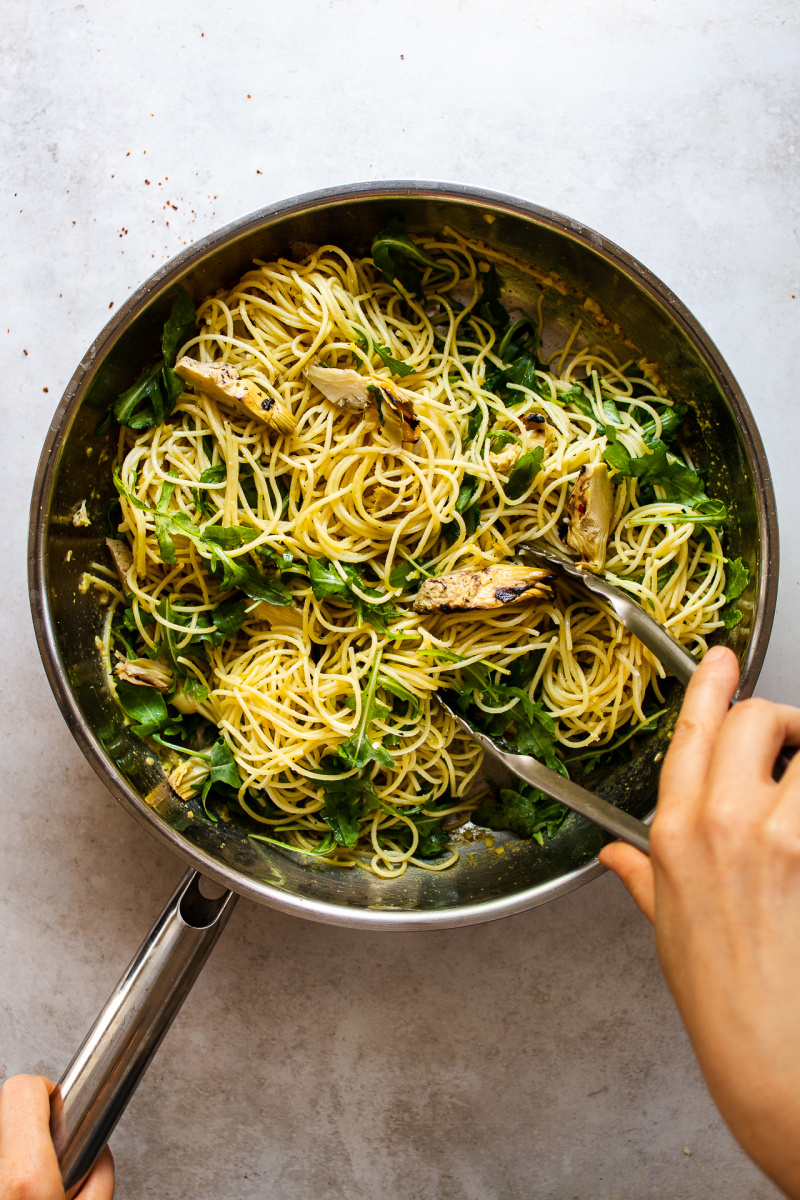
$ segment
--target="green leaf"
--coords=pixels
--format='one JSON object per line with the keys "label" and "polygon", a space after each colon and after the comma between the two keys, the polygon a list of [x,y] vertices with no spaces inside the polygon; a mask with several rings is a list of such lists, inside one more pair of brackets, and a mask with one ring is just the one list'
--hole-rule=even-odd
{"label": "green leaf", "polygon": [[739,609],[733,608],[728,608],[720,612],[726,629],[731,629],[738,625],[743,620],[743,614]]}
{"label": "green leaf", "polygon": [[410,560],[404,560],[395,565],[389,574],[388,580],[391,587],[396,588],[407,588],[409,577],[413,574],[419,575],[419,570],[414,562]]}
{"label": "green leaf", "polygon": [[415,262],[430,267],[439,268],[439,264],[423,252],[408,236],[404,218],[400,215],[391,217],[385,229],[373,239],[371,251],[375,266],[381,271],[384,281],[396,287],[398,280],[408,293],[424,299],[420,272]]}
{"label": "green leaf", "polygon": [[479,490],[482,481],[478,478],[465,473],[462,481],[455,504],[455,511],[462,514],[472,503]]}
{"label": "green leaf", "polygon": [[492,430],[487,435],[486,442],[490,444],[493,452],[500,450],[509,444],[514,443],[522,446],[522,441],[519,436],[508,430]]}
{"label": "green leaf", "polygon": [[[145,428],[158,423],[163,419],[164,407],[164,398],[161,389],[161,373],[163,364],[159,362],[141,373],[132,386],[119,395],[113,407],[113,414],[118,423],[135,428]],[[134,412],[139,409],[134,425]]]}
{"label": "green leaf", "polygon": [[[353,848],[362,832],[360,820],[380,806],[378,794],[370,779],[352,776],[345,778],[324,779],[320,780],[325,796],[325,804],[319,815],[329,826],[338,845]],[[334,756],[325,756],[321,761],[320,766],[326,775],[337,775],[342,769],[342,761]]]}
{"label": "green leaf", "polygon": [[521,455],[514,467],[509,477],[504,489],[507,498],[513,502],[521,499],[531,486],[541,469],[544,455],[544,447],[540,446]]}
{"label": "green leaf", "polygon": [[117,696],[124,712],[133,722],[133,732],[141,737],[146,737],[164,727],[170,719],[163,695],[157,689],[147,686],[136,685],[124,680],[119,680],[116,685]]}
{"label": "green leaf", "polygon": [[308,562],[312,592],[318,600],[333,599],[349,605],[355,610],[359,626],[364,620],[381,632],[390,634],[389,623],[397,617],[397,609],[387,600],[374,604],[364,600],[352,590],[355,586],[369,597],[381,601],[385,594],[365,584],[361,575],[354,565],[345,563],[339,564],[344,575],[344,580],[327,559],[316,560],[309,558]]}
{"label": "green leaf", "polygon": [[378,679],[378,687],[407,702],[411,707],[412,711],[416,716],[420,711],[420,704],[418,699],[415,695],[396,680],[380,673]]}
{"label": "green leaf", "polygon": [[216,627],[216,631],[221,640],[230,639],[239,631],[246,617],[247,602],[231,600],[218,605],[210,616]]}
{"label": "green leaf", "polygon": [[206,797],[211,786],[217,783],[224,784],[238,790],[243,785],[232,751],[221,735],[211,748],[210,763],[210,772],[204,783],[203,790],[203,797]]}
{"label": "green leaf", "polygon": [[317,560],[309,557],[308,562],[311,586],[314,596],[319,600],[334,598],[350,604],[352,603],[352,594],[348,585],[327,559]]}
{"label": "green leaf", "polygon": [[521,784],[516,787],[499,789],[472,813],[473,823],[496,830],[510,830],[523,838],[533,838],[543,845],[544,835],[552,839],[569,811],[560,803],[549,799],[540,791],[527,784]]}
{"label": "green leaf", "polygon": [[[390,369],[393,375],[403,377],[416,373],[417,368],[409,364],[396,359],[391,354],[389,348],[373,340],[372,347],[384,365]],[[358,327],[354,327],[358,343],[366,351],[369,347],[369,342],[367,336]]]}
{"label": "green leaf", "polygon": [[[666,407],[659,413],[662,423],[660,439],[666,442],[672,441],[683,422],[689,406],[685,404],[677,404],[670,407]],[[650,444],[656,437],[656,426],[655,421],[649,421],[642,428],[642,435],[646,444]]]}
{"label": "green leaf", "polygon": [[372,666],[366,688],[361,695],[362,710],[358,725],[351,737],[337,747],[336,751],[340,758],[352,769],[361,769],[371,760],[391,770],[394,765],[393,757],[379,744],[374,744],[369,737],[369,725],[378,715],[375,696],[378,685],[378,677],[382,652],[378,651]]}
{"label": "green leaf", "polygon": [[743,559],[740,557],[728,563],[726,570],[726,584],[724,592],[725,599],[729,602],[738,598],[744,591],[748,585],[750,577],[749,567]]}
{"label": "green leaf", "polygon": [[142,372],[133,385],[119,395],[111,410],[118,423],[139,430],[159,424],[173,411],[174,405],[183,388],[183,383],[172,369],[179,348],[196,333],[196,327],[194,306],[187,292],[181,288],[176,298],[162,334],[162,356],[160,360]]}
{"label": "green leaf", "polygon": [[598,432],[602,435],[605,431],[604,426],[599,422],[590,399],[584,387],[578,383],[574,383],[568,392],[559,394],[558,402],[564,405],[571,405],[583,415],[590,418],[598,423]]}
{"label": "green leaf", "polygon": [[[539,391],[536,375],[538,365],[536,355],[539,339],[537,330],[530,318],[524,317],[513,323],[503,338],[498,348],[498,356],[504,364],[488,374],[485,383],[486,390],[493,392],[501,398],[507,396],[510,383],[534,392]],[[509,405],[520,402],[525,398],[517,391],[512,399],[506,400]]]}
{"label": "green leaf", "polygon": [[[170,369],[174,367],[178,351],[197,334],[195,307],[190,295],[185,289],[181,288],[174,301],[170,315],[164,327],[162,337],[162,354],[165,366]],[[181,381],[180,388],[184,387]]]}
{"label": "green leaf", "polygon": [[699,474],[667,451],[666,445],[659,439],[652,438],[649,452],[640,457],[633,457],[619,441],[609,446],[603,453],[604,460],[620,473],[663,488],[665,501],[685,504],[692,507],[708,501]]}
{"label": "green leaf", "polygon": [[198,704],[202,704],[208,697],[209,693],[209,689],[204,685],[193,675],[187,675],[181,686],[182,693],[189,699]]}
{"label": "green leaf", "polygon": [[218,525],[204,527],[202,536],[206,542],[228,549],[235,549],[257,539],[260,535],[261,531],[252,527],[238,526],[223,527]]}
{"label": "green leaf", "polygon": [[[201,474],[199,482],[204,484],[219,483],[225,480],[227,472],[226,463],[220,462],[204,470]],[[207,489],[193,488],[192,494],[196,507],[206,519],[212,515],[209,503],[209,495]]]}
{"label": "green leaf", "polygon": [[588,774],[596,768],[600,762],[605,761],[620,748],[636,736],[655,733],[658,727],[658,720],[667,712],[666,708],[648,713],[645,711],[646,718],[643,722],[632,721],[629,728],[619,737],[610,743],[590,751],[571,756],[569,760],[570,766],[579,762],[584,762],[584,774]]}
{"label": "green leaf", "polygon": [[[480,507],[476,502],[463,513],[465,531],[464,535],[466,540],[473,536],[477,529],[480,521]],[[443,525],[441,531],[448,544],[452,545],[457,539],[460,533],[459,523],[455,519]]]}
{"label": "green leaf", "polygon": [[479,404],[476,403],[469,413],[468,420],[466,438],[467,443],[471,442],[479,434],[484,418],[484,411]]}
{"label": "green leaf", "polygon": [[603,398],[602,405],[604,414],[607,420],[613,424],[621,425],[621,418],[616,404],[613,398],[607,396]]}
{"label": "green leaf", "polygon": [[475,309],[475,315],[484,321],[494,330],[498,337],[502,337],[509,325],[510,318],[507,311],[500,301],[501,291],[501,283],[496,267],[492,264],[487,271],[482,274],[482,290]]}

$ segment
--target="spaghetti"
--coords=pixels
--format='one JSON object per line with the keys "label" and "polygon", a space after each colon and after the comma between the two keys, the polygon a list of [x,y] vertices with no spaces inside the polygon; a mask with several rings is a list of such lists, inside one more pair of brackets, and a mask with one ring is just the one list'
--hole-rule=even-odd
{"label": "spaghetti", "polygon": [[[661,476],[640,469],[679,427],[681,417],[646,363],[624,362],[600,346],[582,343],[580,324],[545,351],[539,342],[544,310],[511,318],[499,301],[498,253],[448,231],[416,243],[419,289],[399,276],[389,283],[371,258],[353,259],[338,246],[305,247],[291,259],[257,263],[230,292],[207,298],[197,310],[197,331],[180,350],[200,363],[223,364],[297,422],[283,435],[241,406],[196,387],[183,389],[170,416],[143,429],[119,428],[118,477],[122,509],[120,534],[129,549],[109,623],[119,697],[141,733],[160,743],[174,788],[185,798],[204,792],[211,819],[246,819],[265,839],[329,863],[395,878],[410,866],[441,871],[458,858],[443,826],[461,824],[480,801],[481,752],[434,700],[440,685],[460,692],[475,718],[516,730],[525,722],[551,741],[556,760],[601,751],[652,720],[651,702],[662,704],[663,667],[595,598],[559,587],[555,595],[475,613],[415,613],[413,600],[423,580],[514,559],[523,543],[560,546],[570,495],[582,468],[610,461],[614,486],[605,574],[632,592],[698,657],[723,621],[725,575],[715,502],[671,491],[667,477],[694,475],[689,453],[664,455]],[[336,407],[308,377],[322,378],[319,368],[377,379],[366,408]],[[405,396],[417,440],[397,444],[380,398]],[[159,721],[142,720],[142,696],[160,698]]]}

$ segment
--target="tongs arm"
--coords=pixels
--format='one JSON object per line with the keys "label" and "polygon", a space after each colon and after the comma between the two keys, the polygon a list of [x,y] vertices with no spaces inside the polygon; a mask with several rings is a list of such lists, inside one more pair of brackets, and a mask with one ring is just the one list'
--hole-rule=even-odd
{"label": "tongs arm", "polygon": [[444,708],[456,721],[491,757],[505,765],[512,773],[620,839],[649,854],[649,829],[644,823],[529,756],[516,754],[502,750],[491,738],[472,727],[468,721],[452,708],[440,691],[436,696]]}

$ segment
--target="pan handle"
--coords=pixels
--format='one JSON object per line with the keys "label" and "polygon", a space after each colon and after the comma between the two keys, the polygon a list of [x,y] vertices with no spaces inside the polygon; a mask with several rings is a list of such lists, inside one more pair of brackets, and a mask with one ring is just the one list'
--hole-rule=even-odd
{"label": "pan handle", "polygon": [[[184,877],[109,998],[51,1096],[50,1129],[60,1165],[67,1200],[74,1195],[103,1148],[229,918],[238,897],[190,869]],[[223,892],[214,899],[202,894],[201,885],[208,891]]]}

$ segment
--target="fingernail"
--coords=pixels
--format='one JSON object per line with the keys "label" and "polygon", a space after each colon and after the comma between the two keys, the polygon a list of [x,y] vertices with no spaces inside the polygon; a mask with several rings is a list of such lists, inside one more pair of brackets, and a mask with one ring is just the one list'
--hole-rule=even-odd
{"label": "fingernail", "polygon": [[703,661],[709,662],[713,662],[718,660],[725,656],[729,653],[728,648],[721,645],[715,645],[709,649],[704,657]]}

